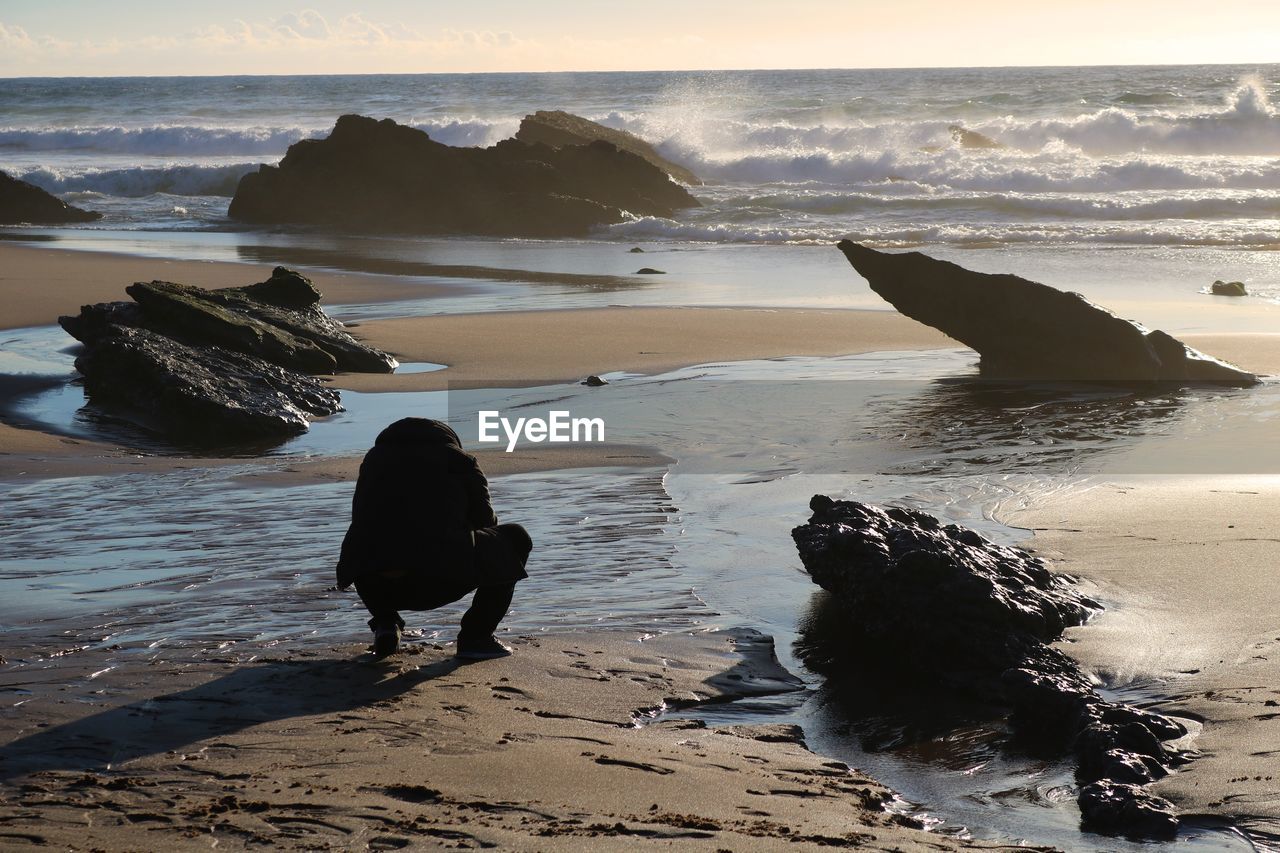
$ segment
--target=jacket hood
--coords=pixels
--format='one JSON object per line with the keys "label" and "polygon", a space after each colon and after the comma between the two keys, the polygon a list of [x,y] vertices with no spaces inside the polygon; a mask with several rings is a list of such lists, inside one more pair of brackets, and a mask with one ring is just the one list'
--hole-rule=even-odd
{"label": "jacket hood", "polygon": [[392,423],[379,434],[375,442],[375,446],[384,447],[392,445],[451,445],[461,448],[460,436],[445,422],[426,418],[407,417]]}

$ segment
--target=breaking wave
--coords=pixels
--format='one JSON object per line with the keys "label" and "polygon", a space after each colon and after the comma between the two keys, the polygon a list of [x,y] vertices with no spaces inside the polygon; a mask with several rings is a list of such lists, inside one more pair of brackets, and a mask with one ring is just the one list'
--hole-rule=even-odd
{"label": "breaking wave", "polygon": [[129,198],[137,198],[159,193],[183,196],[232,196],[241,176],[258,168],[254,162],[228,165],[212,166],[190,165],[78,171],[69,174],[47,169],[35,169],[17,173],[18,177],[55,194],[76,193],[92,193]]}

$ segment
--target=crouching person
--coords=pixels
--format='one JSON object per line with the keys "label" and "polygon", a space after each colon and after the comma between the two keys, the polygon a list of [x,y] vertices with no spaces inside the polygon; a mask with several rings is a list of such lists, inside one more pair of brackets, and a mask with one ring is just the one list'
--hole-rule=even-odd
{"label": "crouching person", "polygon": [[401,610],[431,610],[453,602],[474,591],[471,605],[462,618],[455,651],[458,658],[474,660],[502,657],[512,652],[492,635],[509,609],[516,582],[527,577],[525,566],[533,545],[527,532],[519,524],[499,524],[491,504],[487,481],[474,457],[463,451],[457,432],[443,422],[422,418],[403,418],[383,430],[361,464],[353,500],[352,521],[343,542],[337,570],[339,590],[353,584],[370,613],[375,655],[383,657],[397,651],[404,626]]}

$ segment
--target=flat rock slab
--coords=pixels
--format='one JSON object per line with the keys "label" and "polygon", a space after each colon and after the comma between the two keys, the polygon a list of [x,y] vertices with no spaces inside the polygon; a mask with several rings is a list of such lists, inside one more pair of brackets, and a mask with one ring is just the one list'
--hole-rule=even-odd
{"label": "flat rock slab", "polygon": [[1126,382],[1212,383],[1242,386],[1258,384],[1256,376],[1189,347],[1163,331],[1151,331],[1115,315],[1081,296],[1016,276],[979,273],[917,252],[899,253],[882,252],[845,240],[838,247],[873,290],[905,315],[941,331],[980,353],[980,371],[987,376],[1016,379]]}
{"label": "flat rock slab", "polygon": [[87,346],[76,362],[92,402],[180,443],[218,443],[279,439],[307,431],[310,419],[340,412],[339,392],[321,384],[311,374],[331,374],[338,370],[390,373],[399,363],[389,354],[360,343],[319,308],[320,294],[307,278],[279,266],[266,281],[244,287],[211,290],[170,282],[138,282],[125,289],[135,301],[84,305],[78,315],[60,317],[62,327]]}

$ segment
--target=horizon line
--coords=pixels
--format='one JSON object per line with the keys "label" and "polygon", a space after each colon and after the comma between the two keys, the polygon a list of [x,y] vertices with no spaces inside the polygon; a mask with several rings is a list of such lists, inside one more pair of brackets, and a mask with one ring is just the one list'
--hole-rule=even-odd
{"label": "horizon line", "polygon": [[1043,64],[1028,65],[918,66],[807,67],[703,68],[663,68],[624,70],[575,69],[557,70],[481,71],[409,71],[310,73],[221,73],[199,74],[126,74],[92,75],[78,74],[56,75],[39,74],[8,76],[0,76],[0,80],[59,80],[156,79],[165,78],[210,79],[241,77],[282,77],[325,78],[329,77],[460,76],[609,74],[684,74],[707,73],[861,71],[940,71],[1080,69],[1269,66],[1280,66],[1280,60],[1261,62],[1240,61],[1226,62]]}

